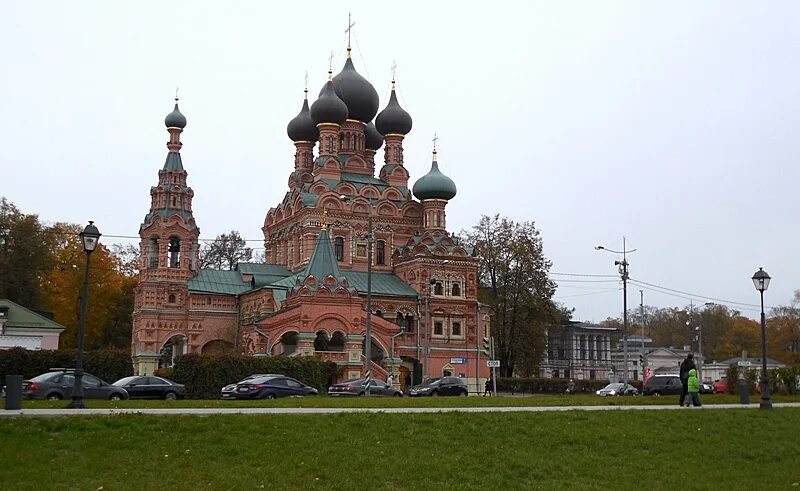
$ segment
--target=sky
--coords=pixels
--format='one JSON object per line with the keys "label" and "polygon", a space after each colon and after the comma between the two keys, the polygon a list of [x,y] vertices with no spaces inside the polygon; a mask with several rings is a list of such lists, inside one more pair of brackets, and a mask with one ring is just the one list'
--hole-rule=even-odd
{"label": "sky", "polygon": [[614,276],[619,255],[594,249],[599,243],[615,251],[631,247],[628,306],[638,306],[641,288],[645,304],[660,307],[723,302],[757,318],[759,297],[749,277],[761,266],[773,277],[765,299],[767,307],[788,304],[800,285],[797,214],[800,113],[800,2],[637,2],[258,2],[88,2],[5,0],[0,21],[3,73],[0,77],[0,195],[46,222],[96,223],[106,243],[139,242],[113,236],[136,236],[167,151],[164,117],[172,108],[176,86],[188,124],[182,136],[182,158],[194,193],[193,210],[203,239],[236,229],[255,247],[263,247],[261,228],[268,209],[283,200],[295,150],[285,128],[301,107],[305,72],[312,97],[324,83],[331,51],[336,74],[345,61],[347,14],[352,12],[354,65],[376,88],[385,107],[395,62],[399,100],[415,122],[403,145],[412,183],[428,171],[433,136],[437,133],[440,169],[455,181],[459,193],[447,206],[448,227],[453,233],[473,226],[483,214],[536,222],[558,286],[555,300],[575,309],[574,318],[595,322],[622,314],[620,282]]}

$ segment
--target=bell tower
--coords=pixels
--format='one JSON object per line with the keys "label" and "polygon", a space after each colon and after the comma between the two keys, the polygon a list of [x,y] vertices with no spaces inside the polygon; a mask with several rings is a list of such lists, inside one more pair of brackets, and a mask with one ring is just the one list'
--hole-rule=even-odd
{"label": "bell tower", "polygon": [[[188,281],[198,273],[199,231],[192,213],[193,190],[187,185],[187,173],[183,167],[180,152],[182,145],[180,137],[187,122],[178,107],[178,100],[176,96],[174,110],[166,116],[165,123],[169,135],[168,152],[164,166],[158,173],[158,184],[150,189],[151,202],[150,208],[140,227],[140,281],[135,290],[132,342],[132,354],[135,374],[152,374],[158,366],[164,329],[174,330],[188,340],[187,326],[188,306]],[[183,343],[184,352],[188,347],[188,343]]]}

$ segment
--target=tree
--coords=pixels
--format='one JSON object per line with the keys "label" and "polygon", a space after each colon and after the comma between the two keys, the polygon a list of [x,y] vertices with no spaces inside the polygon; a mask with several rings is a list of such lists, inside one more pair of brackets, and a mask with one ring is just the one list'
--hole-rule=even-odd
{"label": "tree", "polygon": [[790,305],[773,308],[767,324],[768,331],[767,338],[770,355],[787,364],[800,364],[800,290],[796,290]]}
{"label": "tree", "polygon": [[233,270],[239,262],[246,262],[251,260],[253,255],[253,251],[251,247],[246,247],[246,242],[237,231],[233,230],[228,234],[223,233],[217,236],[215,240],[205,245],[200,252],[199,263],[201,268],[208,268],[222,270]]}
{"label": "tree", "polygon": [[37,215],[28,215],[23,213],[5,198],[0,198],[0,298],[5,298],[29,308],[37,309],[41,308],[40,283],[55,262],[52,250],[59,237],[51,233],[40,223]]}
{"label": "tree", "polygon": [[551,263],[544,256],[542,240],[539,232],[532,221],[518,223],[498,215],[491,217],[484,215],[470,232],[463,233],[465,242],[476,248],[479,261],[479,276],[482,286],[479,292],[479,299],[491,306],[491,331],[496,340],[496,356],[500,361],[501,376],[528,375],[536,373],[546,345],[545,334],[548,326],[557,325],[564,314],[552,300],[557,285],[547,277]]}

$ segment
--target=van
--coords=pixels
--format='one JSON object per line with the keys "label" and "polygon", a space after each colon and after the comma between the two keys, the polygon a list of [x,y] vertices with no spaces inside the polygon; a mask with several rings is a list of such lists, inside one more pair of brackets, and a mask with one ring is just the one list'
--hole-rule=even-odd
{"label": "van", "polygon": [[657,396],[664,395],[680,395],[682,390],[682,384],[679,375],[656,375],[648,378],[643,387],[643,395],[653,395]]}

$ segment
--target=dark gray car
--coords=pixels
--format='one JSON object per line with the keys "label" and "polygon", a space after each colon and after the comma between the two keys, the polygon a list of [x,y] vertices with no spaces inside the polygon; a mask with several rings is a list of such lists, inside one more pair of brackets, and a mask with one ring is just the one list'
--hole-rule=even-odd
{"label": "dark gray car", "polygon": [[172,400],[185,397],[186,393],[185,386],[164,378],[152,376],[132,376],[123,378],[115,382],[113,385],[124,389],[128,392],[130,399],[161,399]]}
{"label": "dark gray car", "polygon": [[[23,397],[29,399],[45,399],[52,400],[71,399],[74,385],[74,370],[70,369],[63,370],[53,370],[23,382]],[[128,394],[125,389],[111,385],[88,373],[84,373],[82,381],[85,399],[95,399],[118,400],[128,399]]]}
{"label": "dark gray car", "polygon": [[[328,396],[362,396],[366,395],[366,387],[364,379],[356,379],[333,385],[328,388]],[[370,381],[370,396],[381,396],[402,397],[402,392],[392,386],[380,381],[374,379]]]}
{"label": "dark gray car", "polygon": [[468,390],[465,381],[457,377],[447,376],[439,378],[431,378],[427,379],[420,384],[414,386],[409,389],[409,395],[413,397],[422,396],[468,396]]}

